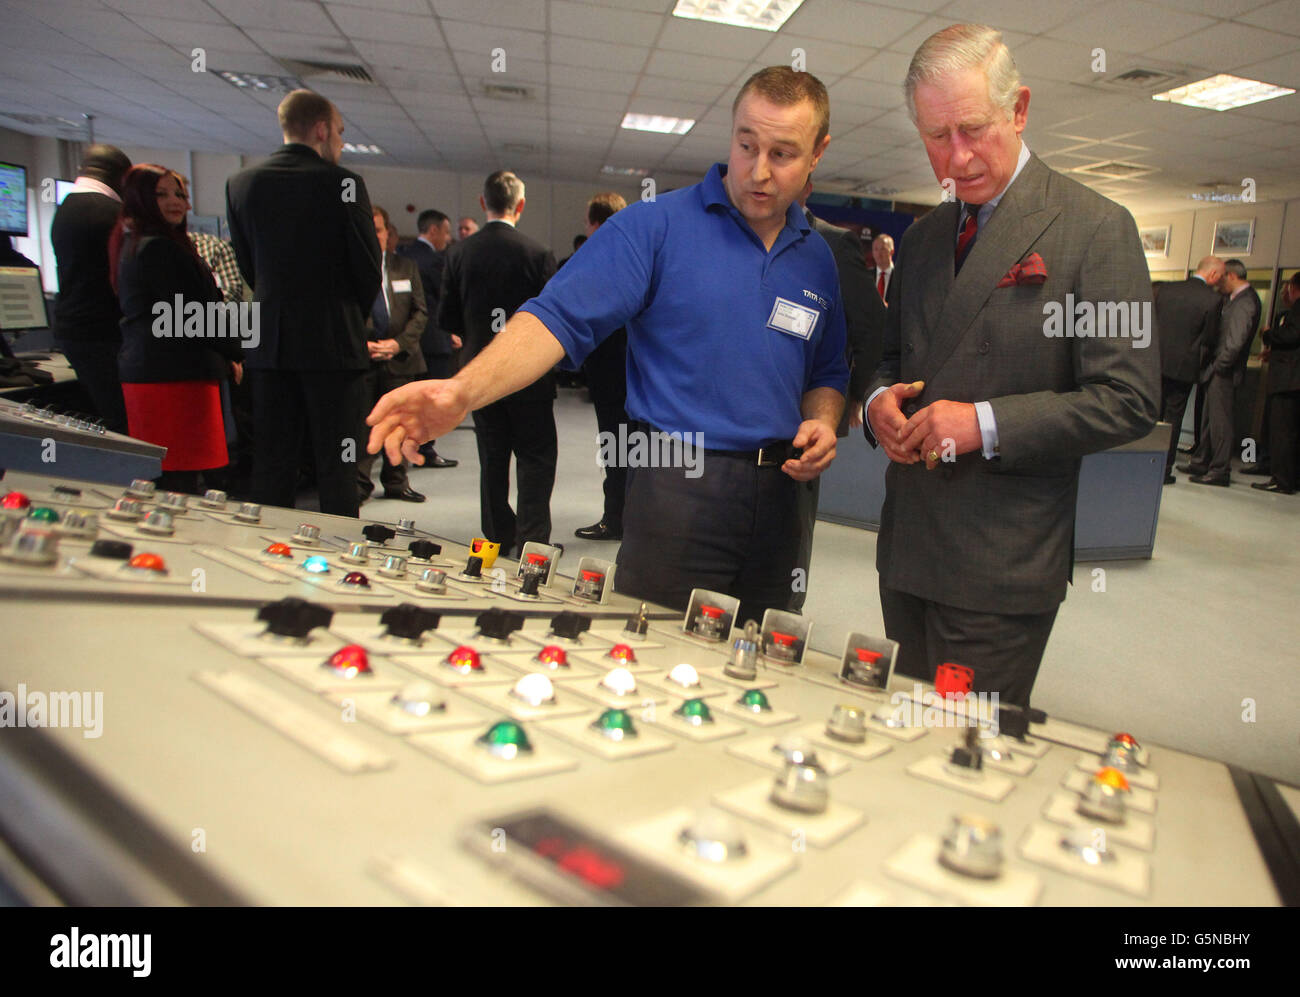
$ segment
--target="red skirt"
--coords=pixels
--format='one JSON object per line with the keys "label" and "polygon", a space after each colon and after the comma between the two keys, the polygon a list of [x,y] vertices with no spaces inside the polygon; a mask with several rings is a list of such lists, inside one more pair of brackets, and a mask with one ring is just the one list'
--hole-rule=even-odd
{"label": "red skirt", "polygon": [[213,380],[151,383],[123,383],[122,387],[128,421],[129,434],[133,437],[168,449],[162,463],[163,471],[196,471],[223,467],[229,463],[222,412],[219,382]]}

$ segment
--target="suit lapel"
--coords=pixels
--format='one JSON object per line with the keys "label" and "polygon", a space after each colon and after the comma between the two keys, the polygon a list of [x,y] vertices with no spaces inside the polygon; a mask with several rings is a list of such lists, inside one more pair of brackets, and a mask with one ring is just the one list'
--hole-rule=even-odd
{"label": "suit lapel", "polygon": [[1031,156],[1020,175],[1008,190],[979,235],[959,274],[953,278],[956,231],[956,205],[952,206],[953,218],[951,224],[934,227],[950,234],[952,244],[933,251],[935,260],[941,260],[948,276],[947,285],[936,279],[932,285],[941,288],[937,321],[930,325],[930,310],[926,310],[927,328],[934,328],[916,378],[929,381],[948,359],[1004,276],[1059,214],[1060,208],[1046,206],[1046,185],[1050,172],[1036,156]]}
{"label": "suit lapel", "polygon": [[922,328],[931,329],[937,328],[944,303],[952,292],[954,281],[954,256],[957,218],[961,207],[956,201],[943,203],[933,210],[938,220],[929,227],[926,237],[916,248],[920,261]]}

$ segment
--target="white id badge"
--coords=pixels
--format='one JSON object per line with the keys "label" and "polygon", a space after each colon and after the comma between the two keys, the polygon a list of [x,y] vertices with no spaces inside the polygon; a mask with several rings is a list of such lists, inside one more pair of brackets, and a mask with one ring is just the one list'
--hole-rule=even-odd
{"label": "white id badge", "polygon": [[806,340],[810,339],[817,324],[819,313],[815,310],[783,298],[777,297],[767,324],[768,327]]}
{"label": "white id badge", "polygon": [[395,293],[410,293],[412,289],[412,284],[410,278],[391,281],[391,290]]}

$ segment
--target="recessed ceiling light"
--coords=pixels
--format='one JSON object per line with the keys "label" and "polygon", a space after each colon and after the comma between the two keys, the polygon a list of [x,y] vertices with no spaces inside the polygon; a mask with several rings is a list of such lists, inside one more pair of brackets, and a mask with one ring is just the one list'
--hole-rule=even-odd
{"label": "recessed ceiling light", "polygon": [[648,175],[648,170],[642,168],[622,167],[617,167],[606,165],[601,168],[601,173],[606,175],[643,177]]}
{"label": "recessed ceiling light", "polygon": [[216,71],[218,76],[237,88],[255,91],[267,91],[288,93],[303,86],[302,82],[295,77],[225,71]]}
{"label": "recessed ceiling light", "polygon": [[622,123],[622,128],[627,129],[679,135],[689,132],[695,123],[695,119],[682,119],[664,116],[633,113],[626,113]]}
{"label": "recessed ceiling light", "polygon": [[359,154],[369,154],[380,155],[384,154],[382,149],[376,145],[372,144],[356,144],[349,142],[344,142],[342,151]]}
{"label": "recessed ceiling light", "polygon": [[672,15],[679,17],[701,20],[768,31],[777,31],[800,6],[803,0],[678,0]]}
{"label": "recessed ceiling light", "polygon": [[1153,99],[1206,109],[1223,111],[1295,93],[1294,89],[1286,88],[1225,74],[1215,76],[1153,95]]}

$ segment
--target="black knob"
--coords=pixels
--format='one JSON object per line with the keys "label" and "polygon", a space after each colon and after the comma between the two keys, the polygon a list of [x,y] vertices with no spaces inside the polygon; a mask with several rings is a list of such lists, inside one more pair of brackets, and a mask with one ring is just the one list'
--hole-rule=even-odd
{"label": "black knob", "polygon": [[332,619],[333,609],[295,597],[289,597],[276,602],[267,604],[258,611],[257,620],[268,623],[267,632],[280,636],[299,638],[306,637],[315,627],[328,627]]}
{"label": "black knob", "polygon": [[472,554],[468,559],[463,573],[466,577],[475,578],[481,577],[482,562],[482,558]]}
{"label": "black knob", "polygon": [[441,545],[424,539],[410,542],[408,548],[412,557],[425,560],[428,560],[441,553],[442,549]]}
{"label": "black knob", "polygon": [[378,544],[384,544],[396,536],[396,532],[392,528],[379,524],[370,524],[362,529],[363,535],[367,541]]}
{"label": "black knob", "polygon": [[490,609],[477,616],[476,623],[479,633],[482,637],[504,640],[524,625],[524,618],[522,614],[501,609]]}
{"label": "black knob", "polygon": [[96,540],[90,550],[91,556],[120,560],[127,560],[131,557],[133,549],[132,544],[123,541],[111,540]]}
{"label": "black knob", "polygon": [[636,613],[629,617],[625,625],[624,630],[629,633],[636,635],[645,635],[648,630],[648,609],[646,603],[643,602]]}
{"label": "black knob", "polygon": [[538,591],[542,576],[539,572],[525,572],[522,578],[520,593],[529,596],[534,596],[538,595]]}
{"label": "black knob", "polygon": [[436,629],[439,625],[441,617],[440,613],[409,603],[403,603],[384,611],[379,620],[387,629],[387,636],[416,640],[420,638],[425,631]]}
{"label": "black knob", "polygon": [[589,630],[592,621],[590,616],[570,611],[565,611],[555,616],[551,623],[551,631],[555,636],[568,639],[576,639],[583,633]]}
{"label": "black knob", "polygon": [[56,485],[53,490],[55,494],[66,495],[73,497],[80,497],[82,493],[81,489],[65,485]]}

